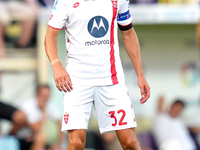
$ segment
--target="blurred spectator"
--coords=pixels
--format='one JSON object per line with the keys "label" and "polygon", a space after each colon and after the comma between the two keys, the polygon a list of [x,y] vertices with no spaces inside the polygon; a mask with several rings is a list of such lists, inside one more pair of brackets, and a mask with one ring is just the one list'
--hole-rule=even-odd
{"label": "blurred spectator", "polygon": [[13,124],[13,126],[10,132],[11,135],[15,135],[18,130],[22,127],[25,126],[26,122],[26,116],[23,112],[12,106],[4,103],[0,102],[0,119],[5,119],[12,122]]}
{"label": "blurred spectator", "polygon": [[34,26],[35,18],[35,14],[34,10],[38,9],[37,8],[37,6],[31,3],[26,3],[29,1],[27,0],[22,1],[18,0],[0,0],[0,43],[0,58],[1,58],[5,57],[6,51],[6,45],[4,39],[4,35],[6,28],[13,20],[22,22],[21,23],[21,33],[18,41],[16,44],[16,46],[20,48],[24,48],[27,47],[32,37]]}
{"label": "blurred spectator", "polygon": [[199,101],[194,101],[194,100],[187,104],[187,108],[183,116],[184,122],[187,126],[189,129],[191,135],[198,149],[196,150],[200,150],[200,98]]}
{"label": "blurred spectator", "polygon": [[55,139],[58,140],[54,142],[52,147],[53,147],[57,150],[61,149],[60,145],[62,141],[63,135],[60,130],[61,124],[61,120],[60,116],[55,108],[49,100],[50,94],[50,87],[47,85],[39,85],[37,88],[37,93],[36,97],[28,100],[24,102],[21,106],[21,110],[26,114],[27,118],[28,126],[21,129],[17,134],[17,135],[20,140],[21,146],[21,150],[27,150],[31,149],[32,150],[45,149],[47,142],[49,132],[54,129],[49,129],[48,126],[48,120],[49,118],[53,120],[57,123],[58,137]]}
{"label": "blurred spectator", "polygon": [[156,141],[158,145],[161,150],[169,150],[173,149],[180,150],[195,150],[197,149],[194,142],[191,137],[188,130],[178,117],[184,108],[184,102],[181,100],[176,100],[171,106],[167,114],[163,112],[163,108],[164,98],[162,97],[160,97],[158,101],[158,107],[157,109],[158,113],[154,121],[153,126],[153,131]]}
{"label": "blurred spectator", "polygon": [[[1,84],[0,87],[0,119],[4,119],[12,122],[13,127],[12,128],[10,132],[11,135],[15,135],[17,132],[21,127],[26,125],[26,116],[23,112],[12,106],[7,104],[3,103],[1,98]],[[1,73],[0,71],[0,75],[1,77]],[[0,134],[1,136],[1,131]]]}

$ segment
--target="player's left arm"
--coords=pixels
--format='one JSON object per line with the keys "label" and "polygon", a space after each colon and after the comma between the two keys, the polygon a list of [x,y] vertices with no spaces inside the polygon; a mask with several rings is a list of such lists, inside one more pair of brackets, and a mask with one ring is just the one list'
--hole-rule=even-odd
{"label": "player's left arm", "polygon": [[144,76],[141,62],[141,58],[139,42],[136,34],[133,28],[131,28],[127,30],[121,30],[122,37],[125,48],[130,58],[136,72],[137,76],[138,85],[141,91],[141,94],[142,98],[140,99],[140,103],[142,104],[146,102],[150,96],[150,88]]}

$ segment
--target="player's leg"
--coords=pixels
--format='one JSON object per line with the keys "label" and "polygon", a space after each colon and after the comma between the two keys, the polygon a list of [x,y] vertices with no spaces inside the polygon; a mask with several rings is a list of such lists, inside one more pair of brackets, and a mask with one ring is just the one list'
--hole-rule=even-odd
{"label": "player's leg", "polygon": [[93,104],[93,95],[94,87],[92,86],[85,86],[77,85],[73,84],[73,90],[70,92],[64,93],[64,117],[62,121],[62,128],[61,130],[65,132],[68,131],[69,142],[67,150],[83,150],[85,145],[86,133],[87,128],[91,111]]}
{"label": "player's leg", "polygon": [[121,145],[123,149],[124,150],[141,150],[139,143],[136,136],[135,128],[128,128],[130,129],[116,130],[116,132],[117,136]]}
{"label": "player's leg", "polygon": [[117,85],[104,86],[100,87],[96,87],[95,98],[94,102],[97,115],[97,118],[101,134],[102,133],[104,133],[112,131],[125,129],[132,128],[137,126],[135,117],[132,104],[131,103],[128,92],[127,88],[126,88],[125,84],[115,84]]}
{"label": "player's leg", "polygon": [[141,150],[138,143],[135,132],[135,127],[137,126],[135,117],[133,109],[133,107],[130,100],[128,91],[125,85],[126,84],[119,84],[115,85],[98,87],[98,90],[96,90],[95,97],[95,103],[97,115],[98,122],[101,134],[102,133],[104,133],[112,131],[116,131],[117,135],[122,146],[124,150]]}
{"label": "player's leg", "polygon": [[77,129],[75,130],[69,130],[68,132],[68,136],[69,142],[67,150],[84,150],[86,139],[86,129]]}

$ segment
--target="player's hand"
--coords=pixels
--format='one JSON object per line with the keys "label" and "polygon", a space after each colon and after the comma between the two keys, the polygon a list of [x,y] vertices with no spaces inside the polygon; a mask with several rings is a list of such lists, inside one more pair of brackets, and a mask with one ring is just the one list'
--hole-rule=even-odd
{"label": "player's hand", "polygon": [[143,98],[140,99],[140,103],[143,104],[147,101],[150,96],[150,88],[144,77],[145,76],[138,76],[137,82],[138,80],[138,85],[141,91],[141,97]]}
{"label": "player's hand", "polygon": [[60,61],[58,62],[53,65],[52,64],[54,74],[54,78],[56,86],[57,87],[59,91],[70,92],[72,89],[73,91],[73,89],[70,77],[66,70],[63,67],[61,62]]}

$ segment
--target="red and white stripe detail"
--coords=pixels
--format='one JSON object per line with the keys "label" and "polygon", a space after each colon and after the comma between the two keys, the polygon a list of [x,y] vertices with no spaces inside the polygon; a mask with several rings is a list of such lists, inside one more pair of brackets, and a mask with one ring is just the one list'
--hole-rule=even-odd
{"label": "red and white stripe detail", "polygon": [[118,84],[118,80],[117,75],[115,63],[115,58],[114,53],[115,55],[114,44],[115,44],[114,37],[114,25],[117,14],[117,6],[116,8],[117,4],[117,1],[112,0],[113,16],[111,24],[111,28],[110,39],[110,46],[111,48],[110,55],[111,71],[111,77],[113,84]]}

